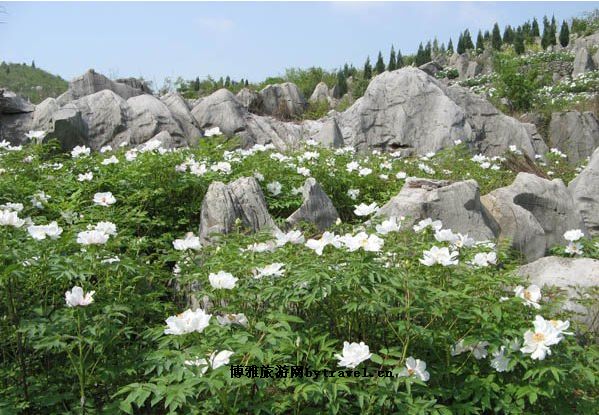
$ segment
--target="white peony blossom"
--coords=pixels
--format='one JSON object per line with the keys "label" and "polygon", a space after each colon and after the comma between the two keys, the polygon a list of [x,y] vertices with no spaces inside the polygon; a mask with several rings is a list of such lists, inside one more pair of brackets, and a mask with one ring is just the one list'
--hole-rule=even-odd
{"label": "white peony blossom", "polygon": [[71,154],[72,158],[77,158],[90,155],[91,151],[92,150],[88,147],[84,146],[76,146],[71,150]]}
{"label": "white peony blossom", "polygon": [[192,232],[188,232],[183,239],[177,239],[173,241],[173,246],[175,250],[179,250],[181,251],[190,249],[193,250],[197,250],[201,249],[201,245],[199,237],[195,236]]}
{"label": "white peony blossom", "polygon": [[392,232],[397,232],[399,231],[401,226],[401,222],[397,222],[397,218],[394,216],[386,220],[385,220],[380,224],[375,227],[378,234],[385,235]]}
{"label": "white peony blossom", "polygon": [[108,240],[110,236],[103,232],[95,230],[89,230],[87,231],[79,232],[77,236],[77,243],[84,245],[98,245],[105,244]]}
{"label": "white peony blossom", "polygon": [[526,288],[522,286],[517,286],[514,290],[515,296],[523,299],[525,305],[534,307],[536,309],[540,308],[539,302],[541,298],[541,290],[537,285],[533,284]]}
{"label": "white peony blossom", "polygon": [[231,289],[235,288],[238,278],[235,277],[230,273],[224,271],[220,271],[216,274],[210,273],[208,278],[212,287],[216,289]]}
{"label": "white peony blossom", "polygon": [[498,372],[504,372],[508,371],[508,366],[511,360],[505,356],[505,346],[501,346],[501,348],[493,353],[493,358],[490,363],[491,367],[495,369]]}
{"label": "white peony blossom", "polygon": [[31,202],[34,207],[39,209],[43,209],[45,203],[46,204],[51,197],[43,191],[39,191],[30,198]]}
{"label": "white peony blossom", "polygon": [[496,264],[497,258],[496,254],[495,252],[492,252],[488,253],[476,253],[471,263],[473,266],[480,267],[486,267],[490,265],[491,264]]}
{"label": "white peony blossom", "polygon": [[368,205],[364,203],[362,203],[359,205],[355,206],[355,208],[354,213],[358,216],[367,216],[372,214],[378,212],[379,208],[376,203],[377,202],[374,202]]}
{"label": "white peony blossom", "polygon": [[101,221],[96,224],[92,229],[100,232],[106,233],[104,234],[111,236],[115,236],[117,233],[117,228],[115,224],[111,222],[105,221]]}
{"label": "white peony blossom", "polygon": [[399,376],[409,377],[414,376],[425,382],[429,380],[430,376],[429,372],[426,371],[426,363],[419,359],[415,359],[411,356],[406,359],[406,368],[404,368],[400,371]]}
{"label": "white peony blossom", "polygon": [[584,237],[584,233],[579,229],[574,229],[566,231],[563,235],[564,239],[570,242],[575,242]]}
{"label": "white peony blossom", "polygon": [[77,180],[81,182],[86,181],[91,181],[93,178],[93,173],[91,172],[85,172],[87,173],[77,175],[79,176]]}
{"label": "white peony blossom", "polygon": [[354,342],[350,344],[349,342],[345,341],[344,344],[342,354],[335,354],[335,358],[339,359],[339,365],[343,367],[347,367],[352,369],[358,366],[362,362],[369,359],[372,355],[369,350],[369,346],[367,346],[364,342],[356,343]]}
{"label": "white peony blossom", "polygon": [[274,196],[278,196],[281,193],[282,189],[282,184],[277,181],[272,182],[267,184],[267,189],[270,193],[270,194]]}
{"label": "white peony blossom", "polygon": [[218,126],[214,126],[216,127],[209,128],[204,131],[204,136],[207,137],[217,136],[222,134],[219,127]]}
{"label": "white peony blossom", "polygon": [[381,238],[376,235],[369,235],[364,232],[360,232],[354,236],[348,234],[340,238],[342,242],[350,252],[356,251],[361,248],[365,251],[370,252],[380,252],[384,242]]}
{"label": "white peony blossom", "polygon": [[201,308],[194,311],[189,309],[175,316],[171,316],[166,319],[167,328],[165,329],[164,334],[180,335],[195,332],[201,332],[208,326],[212,315],[206,313]]}
{"label": "white peony blossom", "polygon": [[95,293],[95,291],[91,291],[85,294],[81,287],[75,286],[69,291],[65,291],[65,297],[66,303],[68,307],[87,306],[93,302],[93,296]]}
{"label": "white peony blossom", "polygon": [[281,247],[288,243],[295,244],[303,244],[305,241],[305,239],[301,232],[297,230],[292,230],[284,234],[282,231],[277,231],[274,236],[275,236],[276,240],[275,242],[276,246]]}
{"label": "white peony blossom", "polygon": [[530,354],[533,360],[544,360],[547,355],[551,355],[550,346],[557,344],[563,339],[562,333],[558,330],[548,321],[541,316],[537,315],[534,322],[534,331],[528,330],[524,335],[524,346],[520,349],[523,354]]}
{"label": "white peony blossom", "polygon": [[311,239],[308,240],[305,245],[309,248],[315,251],[318,256],[322,255],[324,248],[328,245],[332,245],[337,248],[341,247],[342,243],[341,238],[333,233],[329,232],[324,232],[319,240]]}
{"label": "white peony blossom", "polygon": [[240,313],[238,314],[226,314],[222,316],[218,316],[216,317],[219,324],[224,325],[238,324],[244,327],[248,327],[248,320],[244,313]]}
{"label": "white peony blossom", "polygon": [[356,200],[358,197],[360,193],[360,190],[358,189],[349,189],[347,192],[348,198],[349,196],[352,200]]}
{"label": "white peony blossom", "polygon": [[19,218],[17,212],[5,209],[0,210],[0,226],[12,226],[16,228],[19,228],[25,224],[24,220]]}
{"label": "white peony blossom", "polygon": [[273,263],[262,268],[257,268],[254,272],[254,279],[260,279],[264,277],[274,276],[278,277],[283,276],[285,272],[283,263]]}
{"label": "white peony blossom", "polygon": [[17,212],[17,213],[22,211],[24,209],[24,205],[21,203],[15,203],[9,202],[2,205],[0,205],[0,209]]}
{"label": "white peony blossom", "polygon": [[454,265],[458,264],[459,260],[457,258],[459,254],[457,251],[450,252],[448,248],[444,247],[440,248],[434,245],[429,251],[423,251],[423,258],[419,260],[423,264],[427,266],[432,266],[438,264],[445,266]]}
{"label": "white peony blossom", "polygon": [[101,162],[102,165],[106,165],[115,164],[119,163],[119,160],[114,155],[110,157],[105,159]]}
{"label": "white peony blossom", "polygon": [[40,240],[44,240],[47,236],[51,239],[56,239],[62,234],[63,230],[58,225],[55,220],[47,225],[32,225],[27,228],[28,232],[33,239]]}
{"label": "white peony blossom", "polygon": [[439,231],[442,227],[442,222],[439,220],[435,220],[434,222],[431,218],[427,218],[422,220],[417,224],[413,226],[414,231],[418,233],[422,231],[428,227],[430,227],[435,231]]}
{"label": "white peony blossom", "polygon": [[95,194],[93,198],[93,202],[97,205],[107,207],[115,203],[116,203],[116,199],[111,192],[99,192]]}

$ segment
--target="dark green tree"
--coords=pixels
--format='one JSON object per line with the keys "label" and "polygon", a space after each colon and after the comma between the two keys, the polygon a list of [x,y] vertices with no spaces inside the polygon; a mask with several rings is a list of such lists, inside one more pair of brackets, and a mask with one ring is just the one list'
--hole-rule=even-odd
{"label": "dark green tree", "polygon": [[428,41],[425,47],[424,52],[423,58],[425,63],[432,61],[432,46],[430,41]]}
{"label": "dark green tree", "polygon": [[462,54],[465,52],[464,39],[463,35],[461,32],[458,39],[457,48],[457,52],[458,54]]}
{"label": "dark green tree", "polygon": [[379,51],[376,64],[375,66],[375,70],[377,74],[383,73],[385,70],[385,64],[382,55],[383,54]]}
{"label": "dark green tree", "polygon": [[550,34],[550,44],[554,46],[557,45],[557,25],[556,20],[554,16],[552,16],[552,18],[550,28],[551,29]]}
{"label": "dark green tree", "polygon": [[477,35],[476,46],[476,50],[478,54],[482,53],[484,50],[484,41],[483,36],[481,31],[479,30]]}
{"label": "dark green tree", "polygon": [[520,54],[524,53],[525,49],[524,42],[524,37],[523,32],[522,30],[518,30],[515,35],[514,40],[514,49],[516,53],[516,54],[520,55]]}
{"label": "dark green tree", "polygon": [[404,66],[404,62],[403,57],[400,50],[398,48],[396,59],[396,69],[399,69],[403,67]]}
{"label": "dark green tree", "polygon": [[249,87],[249,82],[246,78],[245,83],[246,88],[248,85]]}
{"label": "dark green tree", "polygon": [[504,44],[513,44],[514,40],[514,32],[510,25],[507,25],[504,30],[503,38],[502,40]]}
{"label": "dark green tree", "polygon": [[439,54],[439,46],[437,38],[435,37],[432,44],[432,52],[433,56],[435,56]]}
{"label": "dark green tree", "polygon": [[348,91],[347,79],[343,70],[341,70],[337,72],[337,86],[339,90],[340,96],[341,96],[345,95]]}
{"label": "dark green tree", "polygon": [[463,37],[464,46],[465,50],[471,50],[475,48],[474,44],[472,40],[471,35],[468,29],[467,28],[464,32]]}
{"label": "dark green tree", "polygon": [[194,91],[199,91],[200,87],[200,81],[199,77],[196,77],[194,83],[193,87]]}
{"label": "dark green tree", "polygon": [[231,80],[229,76],[226,76],[226,77],[225,81],[224,86],[228,88],[229,87],[231,86]]}
{"label": "dark green tree", "polygon": [[424,60],[424,54],[425,54],[423,45],[420,43],[415,57],[414,62],[416,66],[419,66],[425,63]]}
{"label": "dark green tree", "polygon": [[562,47],[566,47],[569,43],[569,38],[570,34],[568,25],[566,21],[564,20],[562,24],[559,37],[560,43]]}
{"label": "dark green tree", "polygon": [[501,33],[500,32],[499,25],[495,22],[492,32],[491,42],[492,48],[496,50],[500,50],[502,45]]}
{"label": "dark green tree", "polygon": [[544,15],[543,22],[543,33],[541,41],[541,45],[543,49],[546,49],[551,43],[551,26],[549,20],[546,15],[545,17]]}
{"label": "dark green tree", "polygon": [[389,60],[387,68],[388,71],[392,71],[396,69],[397,68],[396,63],[396,54],[393,46],[393,44],[391,48]]}
{"label": "dark green tree", "polygon": [[367,57],[367,59],[364,65],[363,74],[364,72],[364,79],[368,80],[372,78],[372,68],[369,57]]}
{"label": "dark green tree", "polygon": [[487,30],[485,30],[483,37],[485,41],[489,42],[491,39],[491,35],[489,31]]}
{"label": "dark green tree", "polygon": [[31,66],[32,68],[36,68],[35,62],[33,59]]}
{"label": "dark green tree", "polygon": [[530,33],[531,37],[539,37],[540,35],[540,31],[538,22],[536,18],[534,18],[531,27],[531,31]]}
{"label": "dark green tree", "polygon": [[453,43],[451,38],[450,37],[447,47],[447,51],[448,53],[453,54],[454,52],[454,48]]}

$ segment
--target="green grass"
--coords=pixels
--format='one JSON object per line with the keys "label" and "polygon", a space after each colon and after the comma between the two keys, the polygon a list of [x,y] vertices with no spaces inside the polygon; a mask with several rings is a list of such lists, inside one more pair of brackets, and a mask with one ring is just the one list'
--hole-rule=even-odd
{"label": "green grass", "polygon": [[65,92],[68,87],[68,83],[60,77],[38,68],[34,68],[27,64],[9,63],[3,62],[0,66],[0,88],[5,88],[29,99],[32,103],[37,104],[49,97],[56,97]]}

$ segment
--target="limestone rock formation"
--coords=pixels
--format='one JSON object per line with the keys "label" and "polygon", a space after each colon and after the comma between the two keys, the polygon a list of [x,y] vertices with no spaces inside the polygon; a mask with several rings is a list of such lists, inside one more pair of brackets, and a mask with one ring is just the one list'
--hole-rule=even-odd
{"label": "limestone rock formation", "polygon": [[231,92],[223,88],[206,97],[197,105],[193,108],[191,112],[197,123],[200,128],[204,129],[218,126],[224,134],[231,136],[245,129],[246,125],[246,117],[247,111]]}
{"label": "limestone rock formation", "polygon": [[235,222],[238,218],[244,226],[254,231],[265,229],[278,230],[268,211],[262,190],[255,178],[242,177],[226,185],[221,182],[214,181],[210,185],[202,203],[199,233],[200,238],[206,242],[210,241],[212,234],[227,234],[235,227]]}
{"label": "limestone rock formation", "polygon": [[110,90],[126,100],[126,99],[146,93],[143,90],[132,87],[125,83],[121,83],[113,81],[103,75],[96,73],[92,68],[83,75],[72,80],[69,84],[68,90],[63,94],[57,98],[58,104],[63,105],[70,101],[105,90]]}
{"label": "limestone rock formation", "polygon": [[591,235],[599,235],[599,148],[593,154],[590,161],[585,169],[569,184],[568,189],[573,199],[575,208],[579,212],[588,230]]}
{"label": "limestone rock formation", "polygon": [[244,108],[253,113],[259,113],[261,109],[262,103],[262,98],[260,94],[247,88],[244,88],[238,92],[236,96],[237,100],[241,103]]}
{"label": "limestone rock formation", "polygon": [[187,139],[187,141],[193,140],[203,135],[197,125],[197,124],[185,99],[179,94],[175,92],[171,92],[161,97],[160,99],[166,106],[170,112],[172,117],[178,125]]}
{"label": "limestone rock formation", "polygon": [[304,97],[298,87],[294,83],[286,82],[287,83],[269,85],[260,91],[262,102],[261,108],[263,113],[283,119],[287,119],[301,116],[305,109],[307,104]]}
{"label": "limestone rock formation", "polygon": [[513,247],[521,252],[528,262],[535,260],[545,255],[546,251],[553,246],[566,244],[563,238],[564,232],[571,229],[586,229],[579,214],[575,208],[573,200],[562,181],[558,179],[550,181],[528,173],[519,173],[511,185],[493,191],[481,198],[482,203],[500,226],[500,239],[509,239]]}
{"label": "limestone rock formation", "polygon": [[129,110],[127,124],[129,131],[129,144],[139,144],[147,141],[162,131],[167,131],[171,136],[177,145],[186,144],[185,135],[173,118],[167,106],[157,98],[151,95],[145,94],[127,99]]}
{"label": "limestone rock formation", "polygon": [[302,188],[303,204],[292,215],[287,218],[287,222],[292,225],[302,222],[307,222],[315,224],[320,231],[324,230],[334,224],[339,217],[338,213],[330,199],[314,178],[307,178]]}
{"label": "limestone rock formation", "polygon": [[551,117],[549,128],[549,136],[552,146],[558,148],[568,156],[568,161],[572,163],[576,163],[589,157],[599,145],[599,121],[593,113],[589,111],[583,113],[576,111],[569,111],[565,112],[554,112]]}
{"label": "limestone rock formation", "polygon": [[309,102],[329,102],[330,94],[328,86],[324,82],[320,81],[316,86],[312,94],[309,99]]}
{"label": "limestone rock formation", "polygon": [[599,288],[599,260],[587,258],[568,258],[553,256],[549,256],[537,260],[518,269],[518,274],[527,278],[531,283],[541,287],[558,287],[566,292],[567,300],[562,307],[566,310],[581,314],[579,318],[595,333],[599,332],[599,302],[595,301],[593,306],[588,307],[577,302],[581,299],[579,292],[583,292],[582,299],[589,303],[589,299],[593,298],[590,293],[583,293],[587,290]]}
{"label": "limestone rock formation", "polygon": [[478,184],[473,180],[452,183],[448,181],[416,178],[408,178],[399,194],[384,205],[375,216],[388,217],[405,217],[404,226],[411,226],[417,221],[427,218],[442,221],[444,228],[470,236],[477,240],[491,240],[498,235],[499,227],[487,210],[481,203]]}
{"label": "limestone rock formation", "polygon": [[573,65],[572,77],[575,77],[586,72],[594,70],[594,63],[590,53],[586,47],[580,47],[576,52],[575,59]]}
{"label": "limestone rock formation", "polygon": [[311,138],[317,141],[322,145],[326,147],[338,148],[343,146],[344,143],[342,134],[336,121],[333,117],[325,122],[318,133]]}

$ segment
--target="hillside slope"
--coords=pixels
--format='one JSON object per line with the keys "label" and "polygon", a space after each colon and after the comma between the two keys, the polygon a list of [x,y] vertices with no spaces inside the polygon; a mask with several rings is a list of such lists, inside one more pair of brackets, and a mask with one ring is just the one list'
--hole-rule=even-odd
{"label": "hillside slope", "polygon": [[36,104],[49,97],[56,97],[66,91],[68,87],[68,82],[58,76],[49,73],[41,69],[24,64],[2,62],[0,65],[0,88],[5,88],[15,92],[25,97]]}

